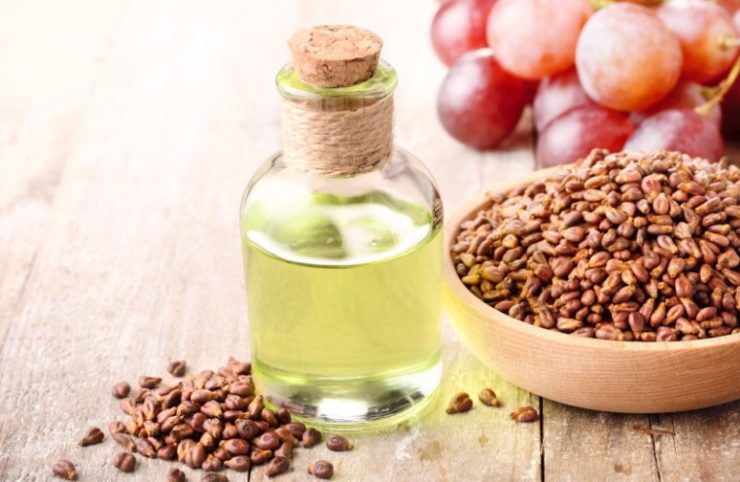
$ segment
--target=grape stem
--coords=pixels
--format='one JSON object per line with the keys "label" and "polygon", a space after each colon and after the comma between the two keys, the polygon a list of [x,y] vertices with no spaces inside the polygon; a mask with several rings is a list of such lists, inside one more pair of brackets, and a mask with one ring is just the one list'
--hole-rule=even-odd
{"label": "grape stem", "polygon": [[702,105],[695,108],[695,112],[703,116],[708,116],[712,109],[721,102],[726,94],[738,78],[740,74],[740,55],[736,60],[728,74],[717,86],[705,89],[703,96],[709,100]]}
{"label": "grape stem", "polygon": [[[590,4],[594,10],[598,10],[605,7],[617,2],[619,0],[590,0]],[[646,7],[656,7],[666,2],[668,0],[640,0],[639,4]]]}
{"label": "grape stem", "polygon": [[732,37],[723,37],[720,42],[721,48],[726,49],[734,48],[736,47],[740,47],[740,38]]}

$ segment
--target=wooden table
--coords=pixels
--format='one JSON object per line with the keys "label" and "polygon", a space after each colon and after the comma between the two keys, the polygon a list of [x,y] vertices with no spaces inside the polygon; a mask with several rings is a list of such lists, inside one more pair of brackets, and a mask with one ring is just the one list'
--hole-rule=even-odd
{"label": "wooden table", "polygon": [[[279,104],[272,77],[289,56],[284,42],[297,27],[321,23],[352,22],[372,29],[385,39],[384,57],[397,67],[401,81],[397,94],[396,131],[398,142],[425,160],[437,178],[449,214],[473,194],[533,169],[531,130],[528,120],[502,150],[482,155],[457,144],[444,133],[435,114],[435,94],[445,71],[428,46],[428,27],[436,5],[435,1],[355,1],[133,0],[0,0],[0,480],[13,482],[49,480],[52,462],[63,457],[76,461],[83,481],[163,481],[168,463],[141,459],[135,476],[118,473],[111,465],[113,442],[84,449],[75,444],[88,425],[105,426],[119,411],[108,390],[115,381],[162,372],[168,360],[183,358],[198,369],[219,366],[231,354],[248,359],[249,343],[237,221],[240,194],[257,166],[280,146]],[[518,389],[486,368],[467,352],[446,321],[444,325],[444,378],[436,404],[422,422],[397,432],[359,438],[352,453],[328,454],[323,447],[298,455],[294,472],[278,480],[306,480],[305,466],[320,456],[336,461],[338,481],[645,480],[737,480],[740,469],[740,403],[689,413],[650,416],[597,413],[563,406]],[[444,403],[457,390],[475,393],[483,386],[494,387],[506,404],[501,410],[477,406],[471,413],[453,417],[443,414]],[[542,411],[541,423],[515,424],[508,417],[509,410],[529,403]],[[667,430],[670,434],[653,436],[634,427]],[[263,480],[263,468],[253,469],[250,480]],[[247,475],[229,474],[231,480],[247,481]],[[607,377],[620,377],[617,366]],[[682,383],[678,364],[675,383]]]}

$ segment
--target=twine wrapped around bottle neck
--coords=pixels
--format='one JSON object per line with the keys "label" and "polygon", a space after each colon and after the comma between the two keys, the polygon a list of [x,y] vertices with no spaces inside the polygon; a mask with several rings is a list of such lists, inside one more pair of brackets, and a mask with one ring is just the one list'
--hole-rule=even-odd
{"label": "twine wrapped around bottle neck", "polygon": [[361,174],[377,169],[388,160],[393,150],[392,129],[393,102],[391,94],[370,96],[357,89],[350,93],[340,89],[360,84],[372,78],[377,70],[383,40],[371,32],[351,25],[322,25],[297,32],[289,41],[295,72],[301,81],[315,88],[334,90],[330,92],[306,95],[285,95],[282,104],[284,138],[283,143],[283,159],[286,166],[308,172],[332,176]]}
{"label": "twine wrapped around bottle neck", "polygon": [[308,103],[284,99],[282,103],[282,118],[284,134],[283,147],[283,159],[286,165],[300,170],[330,176],[363,174],[379,168],[389,159],[393,149],[392,121],[393,117],[393,97],[389,96],[383,99],[369,103],[361,102],[357,99],[346,99],[342,102],[319,106]]}

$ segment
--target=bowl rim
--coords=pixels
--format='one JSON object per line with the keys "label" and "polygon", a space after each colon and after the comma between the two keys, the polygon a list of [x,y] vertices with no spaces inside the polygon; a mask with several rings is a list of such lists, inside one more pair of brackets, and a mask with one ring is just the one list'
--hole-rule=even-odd
{"label": "bowl rim", "polygon": [[563,166],[535,171],[504,184],[499,188],[479,192],[457,210],[446,224],[444,231],[443,273],[446,284],[458,298],[475,311],[481,321],[488,321],[492,316],[496,316],[496,322],[504,325],[506,329],[518,332],[523,336],[536,337],[557,344],[568,344],[585,348],[641,353],[642,352],[677,352],[704,349],[714,349],[718,347],[739,344],[740,334],[731,334],[713,338],[672,342],[644,342],[605,340],[576,336],[534,326],[512,317],[488,305],[467,289],[455,271],[451,253],[451,249],[460,230],[461,223],[473,217],[476,212],[491,202],[490,193],[504,192],[525,182],[541,179],[563,167]]}

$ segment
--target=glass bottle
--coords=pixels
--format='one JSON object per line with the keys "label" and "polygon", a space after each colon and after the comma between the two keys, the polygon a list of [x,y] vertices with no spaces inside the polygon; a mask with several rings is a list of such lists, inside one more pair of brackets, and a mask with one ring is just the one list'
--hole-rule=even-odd
{"label": "glass bottle", "polygon": [[[298,33],[291,41],[294,61],[278,73],[276,83],[283,100],[284,150],[270,157],[256,173],[243,195],[240,216],[255,385],[269,402],[315,422],[337,425],[365,422],[397,423],[416,414],[438,385],[440,374],[440,313],[442,204],[432,176],[416,158],[392,144],[392,96],[397,82],[396,71],[386,62],[377,63],[381,41],[370,32],[350,26],[323,26]],[[344,64],[335,62],[345,48],[350,50],[358,44]],[[356,68],[363,59],[369,63],[364,74]],[[300,56],[309,49],[313,54],[309,60]],[[361,48],[370,42],[370,54]]]}

